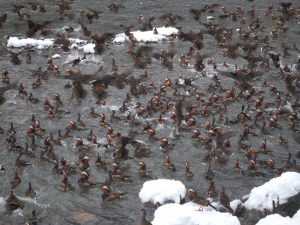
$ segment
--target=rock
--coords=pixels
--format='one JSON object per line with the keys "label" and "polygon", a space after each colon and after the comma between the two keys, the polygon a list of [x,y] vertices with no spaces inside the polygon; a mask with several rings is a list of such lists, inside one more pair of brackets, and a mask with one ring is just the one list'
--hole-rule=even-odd
{"label": "rock", "polygon": [[74,212],[73,213],[73,219],[76,223],[83,224],[95,219],[97,215],[89,213],[80,211],[76,211]]}

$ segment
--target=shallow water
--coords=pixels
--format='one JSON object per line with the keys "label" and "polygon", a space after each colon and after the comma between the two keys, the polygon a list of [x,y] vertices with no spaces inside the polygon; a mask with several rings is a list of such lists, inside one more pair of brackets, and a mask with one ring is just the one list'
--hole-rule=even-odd
{"label": "shallow water", "polygon": [[[52,172],[53,163],[38,163],[39,147],[35,157],[23,156],[22,158],[33,165],[18,168],[23,182],[12,190],[25,202],[25,208],[10,213],[1,205],[0,224],[25,224],[33,209],[37,210],[38,224],[75,224],[74,211],[84,211],[97,216],[86,224],[132,224],[140,219],[140,201],[138,197],[139,190],[147,179],[139,177],[137,164],[141,160],[145,162],[151,173],[152,179],[163,178],[180,180],[189,188],[193,188],[203,194],[210,184],[202,177],[207,168],[207,163],[204,159],[208,153],[201,144],[190,141],[190,131],[180,133],[184,136],[177,140],[173,140],[169,137],[173,124],[167,124],[161,129],[156,128],[156,137],[165,136],[176,146],[171,152],[160,151],[158,141],[149,141],[146,134],[137,135],[136,140],[143,141],[151,150],[151,157],[139,159],[134,157],[132,153],[133,149],[129,146],[131,159],[120,161],[120,168],[132,177],[133,183],[116,182],[111,187],[113,191],[128,192],[123,199],[108,203],[102,203],[100,185],[85,191],[76,186],[78,175],[69,176],[70,182],[75,185],[75,190],[63,191],[58,186],[63,176]],[[56,138],[58,129],[64,129],[71,120],[76,120],[78,111],[87,128],[82,131],[71,132],[74,137],[81,137],[85,139],[91,127],[99,141],[105,142],[105,128],[98,126],[98,119],[92,119],[88,117],[89,108],[94,107],[97,113],[105,113],[108,121],[111,110],[120,106],[129,90],[128,84],[123,90],[110,87],[106,106],[94,105],[95,101],[90,92],[91,86],[86,84],[84,89],[89,90],[88,96],[79,104],[70,100],[71,90],[62,88],[68,81],[51,75],[49,79],[44,81],[41,88],[31,89],[31,84],[36,78],[31,72],[41,66],[46,70],[47,58],[57,53],[63,57],[52,61],[62,72],[71,67],[71,61],[84,53],[78,50],[63,53],[60,48],[45,50],[35,50],[32,54],[32,64],[26,64],[26,50],[19,56],[23,64],[15,66],[10,63],[9,53],[6,49],[6,41],[8,36],[24,37],[27,25],[26,21],[20,21],[11,11],[11,3],[27,5],[21,12],[28,12],[34,21],[51,20],[49,28],[59,31],[66,25],[72,25],[75,29],[80,27],[75,21],[57,19],[57,7],[50,1],[43,1],[46,5],[47,13],[35,12],[26,4],[30,1],[1,1],[0,15],[8,11],[8,19],[1,29],[0,67],[8,70],[11,81],[20,80],[28,92],[41,99],[37,105],[27,102],[25,97],[18,96],[18,90],[12,90],[5,93],[6,101],[0,108],[1,121],[0,126],[7,132],[12,121],[17,129],[17,143],[23,146],[31,141],[26,136],[30,118],[33,113],[47,131],[36,141],[39,146],[43,145],[44,138],[52,132]],[[106,8],[113,1],[90,1],[85,1],[74,1],[71,11],[78,17],[80,9],[95,8],[104,12],[99,19],[88,25],[93,34],[108,32],[121,33],[120,24],[129,25],[137,22],[137,17],[142,14],[146,18],[153,16],[157,18],[167,11],[183,16],[184,20],[177,24],[182,27],[183,31],[204,29],[189,14],[189,8],[201,8],[212,1],[145,1],[120,1],[125,7],[116,15]],[[224,186],[231,200],[242,197],[250,192],[252,188],[262,184],[274,176],[268,173],[266,169],[261,169],[266,173],[266,177],[250,177],[237,174],[232,171],[234,160],[238,159],[241,167],[245,168],[249,165],[244,157],[245,150],[237,148],[238,134],[243,133],[240,125],[224,126],[215,114],[216,124],[222,125],[224,131],[236,130],[236,135],[230,139],[231,147],[227,164],[221,167],[216,163],[211,166],[216,175],[217,188]],[[168,77],[174,82],[180,73],[189,78],[194,78],[200,92],[204,92],[212,82],[213,68],[208,64],[205,76],[190,68],[185,69],[179,66],[179,54],[187,53],[191,43],[177,40],[170,42],[162,42],[150,44],[157,52],[174,44],[177,54],[174,60],[174,68],[171,72],[155,61],[146,68],[151,79],[157,87],[162,83],[164,77]],[[282,129],[272,129],[272,135],[252,137],[247,141],[253,149],[257,149],[262,139],[266,139],[268,145],[273,151],[268,155],[259,155],[259,159],[266,160],[273,157],[278,167],[283,167],[289,151],[294,156],[300,148],[292,137],[295,133],[287,130],[287,119],[278,118],[279,123],[283,125]],[[88,60],[75,67],[87,74],[95,72],[103,65],[105,73],[111,73],[111,60],[115,59],[121,73],[132,67],[131,59],[124,52],[130,43],[118,44],[110,44],[103,55],[88,55]],[[0,134],[3,145],[0,152],[0,162],[6,169],[1,175],[0,196],[6,198],[11,190],[10,180],[15,169],[14,161],[18,154],[6,149],[5,140],[8,136]],[[225,7],[232,10],[238,5],[245,7],[245,18],[250,18],[247,12],[255,2],[256,16],[261,17],[262,24],[266,29],[261,36],[269,35],[270,29],[277,22],[269,18],[263,17],[263,12],[271,2],[277,8],[279,1],[258,2],[232,1],[221,1]],[[246,65],[246,61],[240,58],[233,60],[220,55],[212,37],[205,34],[203,54],[212,53],[211,57],[217,64],[219,70],[227,70],[222,65],[225,60],[233,68],[233,64]],[[265,101],[274,101],[274,97],[268,87],[260,88],[264,78],[269,83],[275,84],[280,91],[286,91],[283,83],[278,79],[279,71],[272,66],[267,70],[257,67],[264,72],[261,78],[252,83],[257,88],[266,91]],[[292,46],[299,38],[299,23],[290,20],[286,25],[290,29],[276,38],[270,37],[270,45],[279,53],[282,42]],[[51,101],[55,93],[59,94],[64,104],[61,108],[72,113],[62,115],[61,119],[49,120],[42,106],[43,99],[47,97]],[[72,136],[64,141],[62,146],[53,146],[58,158],[65,157],[68,163],[78,163],[78,158],[74,140]],[[105,181],[108,176],[108,170],[97,170],[93,162],[98,151],[104,160],[113,161],[110,150],[97,148],[88,153],[92,159],[91,164],[91,177],[97,181]],[[240,112],[243,104],[250,105],[250,111],[254,108],[253,103],[241,101],[229,105],[226,115],[231,119]],[[144,107],[157,90],[131,100],[128,104],[132,109],[137,102],[141,102]],[[183,177],[184,165],[188,160],[195,175],[190,182]],[[164,157],[167,153],[175,164],[178,171],[173,172],[163,167]],[[111,123],[113,129],[125,135],[130,126],[123,122]],[[24,197],[29,181],[37,194],[35,201]],[[298,61],[299,55],[290,50],[291,56],[280,60],[283,65]],[[236,28],[240,25],[228,19],[224,20],[216,19],[215,23]],[[218,74],[224,88],[231,88],[234,80]],[[280,132],[289,140],[288,146],[281,146],[275,142]],[[205,133],[204,126],[207,120],[212,121],[212,117],[207,119],[196,116],[197,123],[201,125],[200,132]],[[80,30],[70,34],[75,38],[86,39]],[[134,69],[133,74],[138,77],[144,74],[145,70]],[[163,26],[164,22],[157,19],[153,21],[153,26]],[[153,210],[148,210],[148,218],[153,218]],[[205,13],[201,20],[206,23],[205,16],[211,14]],[[157,118],[160,113],[155,113],[151,119]],[[117,115],[123,117],[125,113],[117,112]],[[41,38],[39,33],[33,38]],[[295,8],[299,6],[293,0]],[[259,129],[254,129],[255,133],[259,133]],[[208,99],[210,93],[203,98]],[[237,40],[236,34],[232,40]],[[17,52],[22,49],[12,49]],[[170,89],[169,96],[174,91]],[[169,113],[163,116],[169,118]],[[219,7],[215,13],[219,14]],[[181,94],[185,91],[180,89]],[[254,117],[253,112],[249,114]]]}

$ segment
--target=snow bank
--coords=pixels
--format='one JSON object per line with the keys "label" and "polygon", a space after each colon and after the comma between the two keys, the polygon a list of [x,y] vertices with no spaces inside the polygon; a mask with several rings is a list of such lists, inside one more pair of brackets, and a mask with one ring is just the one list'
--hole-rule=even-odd
{"label": "snow bank", "polygon": [[[168,36],[169,36],[174,33],[178,34],[178,29],[171,27],[159,27],[161,28],[156,28],[158,33],[159,34],[154,34],[153,31],[137,31],[131,32],[137,40],[137,41],[142,42],[156,42],[164,40],[166,40]],[[117,34],[113,41],[115,43],[124,43],[125,41],[129,41],[129,38],[124,34],[126,33]]]}
{"label": "snow bank", "polygon": [[164,202],[168,200],[172,200],[176,203],[180,203],[180,200],[184,198],[185,196],[186,190],[184,185],[181,181],[162,179],[157,179],[159,180],[154,180],[145,182],[139,194],[139,196],[143,204],[144,203],[151,202],[155,204],[157,203],[164,204]]}
{"label": "snow bank", "polygon": [[294,172],[284,172],[280,177],[274,178],[267,182],[261,186],[252,189],[248,199],[243,205],[248,209],[256,209],[261,211],[265,208],[271,210],[272,208],[272,203],[273,199],[277,204],[277,197],[279,200],[279,204],[285,204],[289,198],[296,195],[300,192],[300,173]]}
{"label": "snow bank", "polygon": [[277,214],[268,215],[267,217],[260,220],[256,225],[291,225],[299,225],[300,223],[300,210],[298,210],[298,211],[294,216],[293,218],[287,217],[282,217],[281,215]]}
{"label": "snow bank", "polygon": [[203,211],[199,211],[200,206],[196,207],[188,204],[180,205],[175,203],[171,203],[160,207],[155,211],[154,215],[154,219],[152,222],[153,225],[210,225],[214,224],[223,225],[239,225],[240,223],[237,217],[233,216],[228,213],[222,213],[215,211],[205,211],[205,207],[203,207]]}

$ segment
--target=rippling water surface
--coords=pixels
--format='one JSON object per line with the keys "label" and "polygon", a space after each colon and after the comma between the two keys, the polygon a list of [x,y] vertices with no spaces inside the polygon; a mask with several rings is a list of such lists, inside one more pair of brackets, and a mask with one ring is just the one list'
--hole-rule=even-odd
{"label": "rippling water surface", "polygon": [[[10,213],[1,205],[0,224],[24,224],[33,209],[37,210],[38,224],[77,224],[74,215],[78,211],[93,213],[96,217],[84,224],[132,224],[139,220],[141,207],[138,193],[146,179],[138,176],[138,161],[143,160],[152,172],[150,179],[164,178],[180,180],[189,188],[194,188],[203,194],[210,184],[202,177],[208,166],[205,159],[208,153],[201,144],[190,141],[190,131],[180,133],[183,137],[176,141],[169,137],[173,124],[166,124],[161,128],[154,126],[158,137],[163,136],[176,146],[170,152],[160,151],[158,141],[149,141],[146,134],[139,134],[135,138],[150,147],[151,155],[147,158],[139,159],[133,156],[133,149],[129,146],[131,159],[120,161],[120,168],[132,177],[133,183],[125,182],[116,182],[110,186],[115,191],[128,192],[123,199],[107,203],[101,201],[100,186],[84,190],[75,185],[79,175],[69,176],[69,180],[75,186],[75,190],[63,191],[58,187],[63,176],[52,172],[53,163],[39,163],[38,159],[41,148],[37,148],[35,156],[22,156],[33,165],[18,168],[22,179],[22,183],[12,189],[25,203],[25,208]],[[105,142],[105,128],[98,126],[98,119],[92,119],[88,117],[89,108],[94,107],[96,112],[106,114],[107,121],[112,109],[116,109],[121,105],[129,91],[128,85],[123,89],[109,87],[109,96],[105,106],[95,105],[95,100],[90,93],[91,85],[84,85],[89,92],[88,96],[79,104],[70,100],[71,90],[63,88],[67,81],[51,74],[49,80],[44,80],[42,87],[33,90],[31,84],[36,77],[31,72],[41,66],[46,70],[47,58],[57,53],[63,57],[52,61],[62,72],[71,67],[71,61],[84,55],[79,49],[64,53],[60,48],[50,48],[46,50],[35,50],[32,54],[31,64],[26,63],[26,49],[12,49],[16,52],[23,51],[20,56],[23,64],[14,66],[10,63],[6,42],[8,36],[26,37],[27,22],[19,20],[17,16],[11,12],[11,4],[24,4],[25,8],[20,11],[29,13],[33,21],[52,21],[47,27],[60,32],[63,26],[70,25],[79,30],[70,34],[71,37],[90,40],[84,36],[76,20],[58,19],[57,14],[58,7],[55,1],[44,1],[47,13],[32,11],[26,1],[1,1],[0,15],[8,11],[7,22],[0,28],[1,36],[0,68],[8,70],[11,81],[19,80],[27,90],[41,101],[37,104],[30,103],[15,90],[5,92],[6,102],[0,106],[1,126],[6,132],[0,135],[1,139],[0,163],[7,169],[1,173],[0,196],[6,198],[12,188],[10,182],[15,169],[15,159],[18,153],[7,150],[5,143],[6,135],[12,121],[17,130],[17,143],[23,146],[31,140],[25,136],[32,113],[46,130],[43,137],[38,137],[36,141],[39,146],[43,145],[44,137],[52,132],[56,138],[59,129],[63,130],[71,120],[76,120],[77,113],[81,113],[81,118],[87,126],[84,131],[71,131],[72,136],[86,138],[91,128],[100,141]],[[158,18],[168,11],[180,15],[185,19],[177,24],[183,31],[204,29],[189,13],[189,8],[201,8],[214,1],[149,1],[116,1],[125,6],[119,13],[112,13],[106,8],[112,1],[86,1],[74,0],[70,11],[79,17],[79,9],[95,8],[104,12],[88,26],[93,34],[108,32],[121,33],[120,24],[127,25],[136,24],[138,15],[143,15],[146,19],[154,15],[157,19],[152,22],[154,26],[165,26]],[[217,188],[224,186],[231,200],[242,197],[250,192],[253,187],[260,185],[272,178],[265,168],[261,168],[267,176],[251,177],[232,172],[234,160],[238,159],[242,167],[246,168],[248,164],[244,157],[245,151],[237,147],[238,135],[242,133],[242,125],[224,126],[216,113],[216,124],[221,125],[224,131],[235,130],[237,135],[230,139],[231,147],[226,165],[221,166],[216,163],[211,166],[214,171]],[[206,72],[201,74],[190,68],[184,68],[179,65],[179,55],[188,52],[191,43],[177,40],[148,44],[157,52],[162,49],[175,48],[174,70],[163,68],[155,59],[145,70],[133,69],[133,75],[139,77],[147,70],[150,78],[157,87],[161,84],[164,77],[168,77],[174,82],[180,73],[194,79],[199,91],[205,93],[209,83],[214,83],[210,78],[213,74],[212,65],[207,65]],[[273,151],[268,155],[260,155],[258,159],[265,160],[272,157],[278,167],[283,167],[289,151],[294,156],[300,148],[292,137],[295,134],[287,129],[287,119],[277,118],[283,129],[272,129],[272,135],[251,137],[247,142],[254,149],[259,148],[261,139],[266,139],[267,145]],[[103,55],[87,55],[87,60],[74,68],[88,74],[96,72],[102,65],[106,74],[111,74],[111,62],[114,57],[121,73],[131,68],[133,63],[124,52],[130,46],[129,42],[122,44],[109,44]],[[245,8],[244,16],[249,21],[248,11],[254,3],[256,17],[261,17],[262,25],[267,28],[261,32],[261,36],[270,35],[270,30],[277,22],[262,15],[271,2],[276,9],[280,1],[235,1],[227,0],[220,3],[229,10],[233,10],[239,5]],[[248,63],[241,58],[229,59],[221,55],[211,36],[205,35],[203,54],[211,53],[210,58],[217,63],[218,69],[227,70],[222,64],[225,60],[232,68],[236,63],[240,68]],[[269,87],[261,88],[263,79],[276,85],[279,91],[286,92],[283,82],[278,79],[280,72],[271,65],[270,69],[258,68],[264,75],[251,84],[259,90],[265,91],[265,101],[274,101],[274,95],[269,93]],[[274,47],[274,52],[279,52],[282,42],[292,46],[299,38],[299,22],[291,21],[284,25],[290,29],[276,38],[270,37],[270,46]],[[71,113],[65,114],[60,119],[49,120],[41,104],[44,98],[52,99],[55,93],[59,94],[63,103],[61,108]],[[111,155],[112,151],[101,147],[93,149],[88,153],[92,159],[91,164],[91,177],[97,181],[105,181],[108,176],[108,170],[97,170],[93,164],[98,151],[109,163],[113,162]],[[68,163],[78,163],[78,158],[74,138],[72,137],[63,141],[63,146],[53,146],[58,159],[65,157]],[[226,114],[231,120],[242,110],[242,104],[250,105],[250,116],[254,117],[253,111],[254,107],[252,102],[241,101],[229,105]],[[131,100],[128,104],[134,113],[133,108],[138,101],[144,106],[158,90],[152,90],[147,94]],[[217,18],[220,12],[218,7],[216,11],[214,23],[235,28],[240,27],[239,22],[233,22],[229,19],[223,20]],[[195,175],[191,181],[187,181],[183,176],[185,162],[189,162]],[[167,153],[178,169],[175,173],[163,167],[163,162]],[[114,130],[126,135],[129,125],[122,122],[110,123]],[[38,194],[35,200],[24,198],[29,181]],[[299,56],[291,50],[291,56],[281,59],[282,65],[297,62]],[[224,88],[231,88],[234,80],[218,74]],[[204,126],[207,120],[212,121],[212,117],[206,118],[195,116],[197,123],[203,127],[198,129],[204,134]],[[281,146],[275,141],[280,133],[289,140],[288,146]],[[201,20],[205,22],[209,13],[204,13]],[[157,118],[160,113],[153,113],[149,119]],[[153,218],[153,210],[149,210],[148,218]],[[124,113],[117,111],[117,116],[124,117]],[[266,117],[271,117],[275,112],[270,112]],[[169,118],[169,112],[162,117]],[[41,38],[39,33],[33,38]],[[233,41],[239,40],[235,34]],[[202,98],[208,99],[211,93]],[[168,90],[170,97],[173,90]],[[299,6],[294,0],[295,8]],[[182,94],[185,89],[179,89]],[[254,132],[259,133],[258,127]],[[258,49],[256,54],[261,54]],[[137,130],[142,130],[138,125]]]}

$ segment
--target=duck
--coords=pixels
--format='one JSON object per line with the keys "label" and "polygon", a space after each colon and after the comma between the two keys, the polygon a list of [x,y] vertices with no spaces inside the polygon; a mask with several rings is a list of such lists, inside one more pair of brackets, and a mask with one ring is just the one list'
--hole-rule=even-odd
{"label": "duck", "polygon": [[139,223],[139,225],[152,225],[152,223],[147,220],[146,217],[146,210],[145,209],[141,209],[141,211],[140,211],[142,215],[141,219]]}
{"label": "duck", "polygon": [[82,138],[75,138],[76,146],[80,151],[88,151],[93,148],[95,147],[93,146],[83,144],[83,142]]}
{"label": "duck", "polygon": [[286,145],[288,142],[288,140],[284,138],[283,137],[281,133],[280,132],[279,137],[277,140],[277,144],[278,143],[282,145]]}
{"label": "duck", "polygon": [[292,171],[296,172],[300,172],[300,167],[296,165],[296,160],[294,159],[292,160],[293,166]]}
{"label": "duck", "polygon": [[21,179],[19,175],[19,173],[17,169],[15,169],[14,177],[10,180],[10,182],[12,185],[16,185],[20,184],[22,180]]}
{"label": "duck", "polygon": [[56,107],[54,105],[50,104],[49,100],[46,98],[44,98],[43,107],[45,110],[53,109]]}
{"label": "duck", "polygon": [[64,176],[60,184],[59,183],[60,188],[62,188],[64,190],[72,189],[73,187],[71,183],[69,182],[67,173],[64,171],[63,172],[63,176]]}
{"label": "duck", "polygon": [[209,161],[208,166],[208,170],[204,173],[204,177],[206,180],[210,180],[214,179],[215,175],[215,174],[211,169],[211,164]]}
{"label": "duck", "polygon": [[284,171],[284,169],[282,168],[276,168],[274,167],[275,163],[275,161],[273,159],[269,159],[265,162],[267,162],[268,166],[270,172],[274,174],[281,175]]}
{"label": "duck", "polygon": [[169,156],[167,155],[165,156],[164,167],[165,167],[172,170],[172,171],[176,171],[176,169],[175,164],[171,162]]}
{"label": "duck", "polygon": [[292,157],[291,153],[288,153],[288,157],[285,163],[285,168],[289,169],[293,168],[293,162],[291,161],[291,157]]}
{"label": "duck", "polygon": [[107,161],[103,160],[102,161],[99,153],[97,153],[97,157],[95,161],[95,166],[98,168],[102,168],[107,167],[105,166],[109,163]]}
{"label": "duck", "polygon": [[205,206],[209,206],[216,210],[217,210],[216,207],[213,206],[210,202],[210,201],[201,196],[199,196],[197,192],[193,189],[192,190],[191,188],[186,191],[187,195],[188,193],[189,198],[192,202],[197,204],[200,205]]}
{"label": "duck", "polygon": [[174,146],[174,144],[171,144],[169,143],[167,138],[163,137],[161,137],[160,140],[160,148],[164,150],[172,150]]}
{"label": "duck", "polygon": [[245,174],[245,173],[244,169],[239,166],[239,164],[238,160],[235,160],[234,165],[234,172],[239,173]]}
{"label": "duck", "polygon": [[62,105],[63,103],[60,98],[60,95],[57,93],[56,92],[53,96],[53,101],[55,105],[59,104],[57,105]]}
{"label": "duck", "polygon": [[6,204],[8,207],[10,211],[16,210],[17,209],[21,206],[22,202],[14,193],[12,190],[9,195],[6,199]]}
{"label": "duck", "polygon": [[103,127],[104,126],[108,125],[108,124],[105,120],[105,114],[100,114],[99,117],[100,121],[99,122],[99,126]]}
{"label": "duck", "polygon": [[96,184],[95,181],[91,178],[89,178],[89,175],[85,172],[84,171],[80,173],[80,178],[77,180],[77,184],[81,187],[90,187]]}
{"label": "duck", "polygon": [[141,177],[147,177],[149,175],[149,171],[147,170],[146,165],[143,161],[141,161],[137,164],[139,165],[139,172],[138,172]]}
{"label": "duck", "polygon": [[103,192],[101,197],[103,201],[112,201],[118,199],[119,199],[124,195],[128,193],[123,193],[119,192],[119,191],[112,194],[111,191],[110,187],[108,185],[104,185],[100,190]]}
{"label": "duck", "polygon": [[190,169],[189,162],[186,162],[185,165],[185,171],[183,175],[185,175],[183,176],[188,178],[189,177],[193,177],[194,175],[192,171]]}
{"label": "duck", "polygon": [[[21,156],[25,154],[23,153],[22,151],[16,159],[15,162],[16,167],[17,166],[28,166],[32,164],[25,161],[20,159]],[[28,145],[27,143],[27,147],[28,149]]]}
{"label": "duck", "polygon": [[259,152],[262,153],[266,154],[272,151],[270,148],[267,148],[267,144],[266,140],[263,140],[259,143],[261,143],[261,146],[259,148]]}
{"label": "duck", "polygon": [[27,223],[25,224],[28,225],[37,225],[37,219],[38,219],[36,215],[36,211],[34,209],[32,212],[32,216],[29,218]]}
{"label": "duck", "polygon": [[219,191],[218,197],[220,204],[226,208],[229,212],[233,214],[234,212],[235,211],[231,208],[230,204],[230,200],[228,196],[225,192],[225,188],[223,187],[222,186],[221,191]]}
{"label": "duck", "polygon": [[58,136],[57,140],[62,141],[60,140],[64,140],[72,136],[69,135],[69,134],[71,130],[68,128],[66,128],[66,131],[64,135],[61,134],[61,129],[58,130]]}
{"label": "duck", "polygon": [[78,166],[79,169],[83,171],[87,171],[85,172],[89,171],[90,168],[89,161],[91,161],[90,157],[88,156],[84,156],[80,162]]}
{"label": "duck", "polygon": [[55,140],[53,137],[53,135],[51,131],[50,133],[50,137],[51,143],[58,146],[62,146],[62,144],[60,140]]}
{"label": "duck", "polygon": [[27,98],[27,101],[32,102],[30,103],[37,104],[39,101],[39,99],[34,97],[33,96],[32,92],[30,92]]}
{"label": "duck", "polygon": [[26,196],[31,198],[35,198],[36,196],[36,192],[32,189],[31,182],[29,182],[29,184],[28,188],[25,193]]}
{"label": "duck", "polygon": [[217,197],[218,192],[215,185],[215,181],[213,178],[210,182],[210,186],[209,187],[206,191],[205,193],[209,196],[212,197]]}
{"label": "duck", "polygon": [[79,113],[78,112],[77,117],[76,124],[81,127],[85,127],[85,126],[84,122],[79,118],[81,118],[81,114]]}
{"label": "duck", "polygon": [[63,156],[60,161],[61,165],[61,170],[65,172],[68,175],[75,174],[76,172],[76,168],[74,164],[67,164],[66,160]]}
{"label": "duck", "polygon": [[112,113],[110,117],[110,121],[113,122],[118,122],[122,120],[120,117],[116,116],[115,115],[116,111],[115,113],[115,110],[112,110]]}
{"label": "duck", "polygon": [[257,176],[262,175],[264,174],[261,172],[256,168],[256,164],[254,160],[249,160],[249,165],[246,171],[246,174],[250,176]]}
{"label": "duck", "polygon": [[93,106],[90,110],[89,114],[87,115],[91,118],[98,118],[99,116],[99,114],[95,112],[94,113],[94,109]]}

